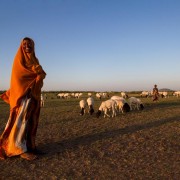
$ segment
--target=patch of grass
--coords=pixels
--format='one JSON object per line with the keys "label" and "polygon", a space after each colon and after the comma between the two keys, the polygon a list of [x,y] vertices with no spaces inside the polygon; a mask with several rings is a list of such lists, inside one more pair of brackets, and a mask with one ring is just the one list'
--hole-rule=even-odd
{"label": "patch of grass", "polygon": [[[46,153],[44,155],[40,155],[38,159],[30,162],[17,157],[8,158],[4,161],[0,161],[0,171],[1,179],[9,178],[20,179],[26,178],[27,179],[147,179],[179,179],[180,175],[179,157],[180,141],[180,99],[173,97],[162,99],[157,103],[153,103],[151,98],[141,98],[146,108],[142,111],[134,111],[124,114],[119,114],[114,118],[104,118],[101,115],[98,120],[94,113],[92,116],[87,113],[83,116],[79,115],[80,110],[79,103],[80,99],[57,99],[56,94],[50,93],[45,101],[45,106],[41,110],[40,121],[37,136],[37,147]],[[0,100],[0,133],[4,132],[3,131],[9,115],[9,106]],[[97,111],[102,100],[98,100],[93,96],[95,100],[95,111]],[[81,99],[85,99],[88,97],[84,94]],[[137,94],[131,94],[130,96],[137,96]]]}

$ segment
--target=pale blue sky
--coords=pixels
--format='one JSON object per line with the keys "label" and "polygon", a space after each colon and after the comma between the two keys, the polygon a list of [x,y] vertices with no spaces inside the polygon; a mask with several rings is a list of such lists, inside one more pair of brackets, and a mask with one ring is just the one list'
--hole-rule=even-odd
{"label": "pale blue sky", "polygon": [[44,84],[43,90],[63,90],[76,91],[80,90],[84,91],[121,91],[144,90],[151,90],[154,84],[157,83],[159,88],[169,88],[175,90],[180,90],[180,13],[180,0],[0,0],[0,90],[4,90],[9,88],[10,77],[13,60],[22,39],[26,36],[31,37],[35,42],[36,55],[47,74]]}

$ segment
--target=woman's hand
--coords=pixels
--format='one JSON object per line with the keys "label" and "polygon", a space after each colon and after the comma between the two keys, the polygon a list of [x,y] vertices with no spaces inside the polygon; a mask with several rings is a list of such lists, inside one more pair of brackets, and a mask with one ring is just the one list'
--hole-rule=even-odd
{"label": "woman's hand", "polygon": [[40,81],[44,79],[46,75],[43,73],[39,74],[38,74],[36,78],[36,82]]}

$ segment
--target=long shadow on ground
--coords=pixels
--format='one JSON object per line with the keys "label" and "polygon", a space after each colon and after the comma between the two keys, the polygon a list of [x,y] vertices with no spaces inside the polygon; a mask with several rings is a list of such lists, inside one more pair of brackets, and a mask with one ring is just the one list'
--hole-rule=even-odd
{"label": "long shadow on ground", "polygon": [[46,144],[40,145],[39,146],[40,150],[41,149],[49,155],[50,154],[52,155],[57,153],[61,153],[69,149],[74,149],[78,147],[80,145],[89,145],[93,143],[94,142],[101,140],[112,138],[116,136],[128,134],[131,134],[141,130],[150,129],[156,127],[158,127],[165,124],[174,122],[180,120],[180,117],[171,117],[173,118],[164,119],[156,121],[145,123],[147,124],[140,124],[142,125],[136,124],[138,125],[129,126],[121,129],[117,129],[109,131],[101,132],[99,133],[86,135],[70,139],[64,140],[60,142],[54,142]]}

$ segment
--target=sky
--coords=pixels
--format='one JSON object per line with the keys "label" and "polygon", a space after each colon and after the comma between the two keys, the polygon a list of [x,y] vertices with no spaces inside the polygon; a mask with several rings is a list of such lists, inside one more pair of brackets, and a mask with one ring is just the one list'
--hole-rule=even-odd
{"label": "sky", "polygon": [[180,1],[178,0],[0,0],[0,90],[5,90],[9,88],[12,64],[21,41],[25,37],[29,37],[33,39],[35,43],[35,49],[36,55],[47,75],[42,90],[47,91],[131,91],[152,90],[154,84],[158,84],[158,88],[168,88],[174,90],[180,90]]}

